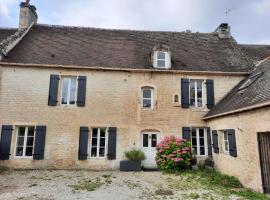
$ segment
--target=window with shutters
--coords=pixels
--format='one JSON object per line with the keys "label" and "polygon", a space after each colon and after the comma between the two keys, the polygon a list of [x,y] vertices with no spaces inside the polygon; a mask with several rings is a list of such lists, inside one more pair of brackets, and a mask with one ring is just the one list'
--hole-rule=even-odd
{"label": "window with shutters", "polygon": [[229,144],[228,135],[228,131],[224,130],[223,133],[223,144],[224,148],[223,149],[224,153],[229,153]]}
{"label": "window with shutters", "polygon": [[202,156],[207,155],[207,140],[206,129],[204,128],[192,128],[191,135],[192,155]]}
{"label": "window with shutters", "polygon": [[153,104],[154,100],[153,99],[154,89],[150,87],[143,87],[141,90],[141,105],[142,109],[151,109],[153,108]]}
{"label": "window with shutters", "polygon": [[106,156],[107,148],[107,128],[92,128],[92,132],[90,140],[90,158],[103,158]]}
{"label": "window with shutters", "polygon": [[190,106],[194,107],[198,107],[199,108],[203,107],[203,80],[192,80],[191,78],[190,83]]}
{"label": "window with shutters", "polygon": [[33,126],[19,126],[21,127],[17,127],[16,147],[15,150],[15,157],[32,157],[33,155],[34,143],[35,131],[35,127]]}
{"label": "window with shutters", "polygon": [[154,54],[153,66],[156,68],[166,69],[171,68],[171,57],[169,52],[165,51],[155,51]]}
{"label": "window with shutters", "polygon": [[61,78],[62,82],[62,86],[61,99],[61,105],[74,105],[76,104],[77,88],[77,77],[63,77]]}

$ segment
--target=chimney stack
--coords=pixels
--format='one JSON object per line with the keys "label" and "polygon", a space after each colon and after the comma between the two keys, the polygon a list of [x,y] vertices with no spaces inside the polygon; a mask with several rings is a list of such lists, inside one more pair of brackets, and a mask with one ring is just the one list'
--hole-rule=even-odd
{"label": "chimney stack", "polygon": [[36,12],[36,7],[32,5],[29,4],[30,0],[26,0],[25,2],[21,2],[20,7],[20,14],[19,25],[19,29],[23,29],[27,28],[33,23],[37,23],[38,16]]}
{"label": "chimney stack", "polygon": [[222,23],[215,31],[218,35],[220,38],[230,38],[231,36],[231,29],[228,23]]}

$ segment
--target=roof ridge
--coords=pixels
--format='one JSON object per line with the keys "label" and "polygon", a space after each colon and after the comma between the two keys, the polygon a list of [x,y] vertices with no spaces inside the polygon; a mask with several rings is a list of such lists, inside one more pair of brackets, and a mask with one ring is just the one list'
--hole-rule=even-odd
{"label": "roof ridge", "polygon": [[115,31],[132,32],[144,32],[161,33],[171,33],[178,34],[176,33],[189,34],[195,34],[210,35],[217,34],[213,32],[208,33],[198,32],[191,32],[190,30],[182,31],[167,31],[149,30],[144,30],[126,29],[108,28],[95,27],[79,26],[72,26],[64,25],[46,24],[35,24],[35,26],[46,27],[59,28],[76,29],[85,29],[94,30]]}

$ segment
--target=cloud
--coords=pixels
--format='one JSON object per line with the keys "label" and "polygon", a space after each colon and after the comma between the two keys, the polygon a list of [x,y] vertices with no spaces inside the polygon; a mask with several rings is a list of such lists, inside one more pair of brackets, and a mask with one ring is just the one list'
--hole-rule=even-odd
{"label": "cloud", "polygon": [[[12,21],[11,12],[12,7],[16,4],[17,4],[17,0],[1,0],[0,3],[0,24],[1,24],[5,21],[8,20],[10,22]],[[3,22],[2,21],[3,19]]]}

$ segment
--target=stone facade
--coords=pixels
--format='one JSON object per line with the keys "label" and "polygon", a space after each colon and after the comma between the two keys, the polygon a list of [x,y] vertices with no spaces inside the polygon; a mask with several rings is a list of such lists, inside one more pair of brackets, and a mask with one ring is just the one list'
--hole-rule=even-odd
{"label": "stone facade", "polygon": [[[262,185],[261,172],[259,154],[257,135],[258,132],[265,132],[270,131],[270,107],[258,109],[252,111],[248,111],[237,114],[222,117],[208,120],[207,125],[213,130],[219,130],[219,141],[221,153],[217,154],[213,153],[213,157],[215,165],[215,168],[224,173],[237,177],[241,182],[245,186],[253,189],[260,192],[263,192]],[[222,141],[220,136],[221,134],[220,130],[224,130],[225,129],[234,129],[235,131],[236,142],[237,150],[237,157],[233,157],[228,154],[222,152]]]}
{"label": "stone facade", "polygon": [[[47,68],[8,66],[2,66],[0,72],[0,110],[1,114],[0,125],[13,125],[14,127],[20,125],[46,125],[47,129],[45,149],[45,159],[38,161],[31,159],[19,159],[14,157],[16,134],[13,130],[11,148],[11,155],[10,160],[4,161],[0,161],[0,165],[4,165],[14,168],[42,168],[77,169],[82,168],[99,170],[104,169],[117,169],[119,165],[119,161],[124,158],[123,152],[133,147],[140,147],[141,144],[140,139],[142,130],[156,130],[160,132],[162,137],[169,134],[181,136],[183,126],[196,127],[206,127],[207,123],[201,119],[208,112],[208,108],[198,109],[192,108],[184,109],[179,105],[173,104],[173,94],[180,94],[180,88],[181,78],[202,79],[214,79],[215,102],[217,102],[233,88],[245,76],[212,75],[205,73],[205,75],[192,75],[177,73],[158,72],[112,71],[81,69]],[[86,161],[78,161],[79,130],[80,126],[97,127],[117,127],[117,159],[112,161],[105,159],[89,159]],[[48,106],[48,94],[49,90],[50,74],[68,75],[77,76],[81,75],[87,76],[86,99],[86,107],[69,107],[59,105],[55,107]],[[153,110],[141,110],[140,99],[140,88],[143,86],[153,86],[154,90],[155,101]],[[205,87],[204,89],[204,103],[205,101]]]}

